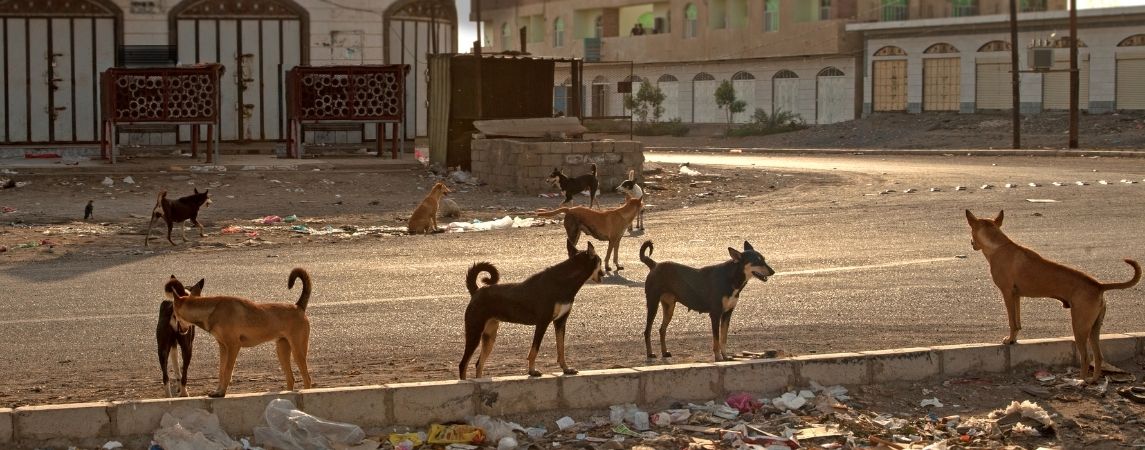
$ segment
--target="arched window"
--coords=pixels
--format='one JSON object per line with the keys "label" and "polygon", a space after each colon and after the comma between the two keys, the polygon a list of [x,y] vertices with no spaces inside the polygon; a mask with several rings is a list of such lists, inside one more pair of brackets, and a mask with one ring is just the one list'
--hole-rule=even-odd
{"label": "arched window", "polygon": [[503,23],[501,28],[501,32],[502,50],[507,51],[511,50],[512,34],[508,23]]}
{"label": "arched window", "polygon": [[907,53],[902,49],[898,47],[894,46],[885,46],[875,52],[874,56],[907,56]]}
{"label": "arched window", "polygon": [[602,75],[598,75],[593,79],[592,84],[606,84],[609,82],[608,78]]}
{"label": "arched window", "polygon": [[702,72],[698,74],[693,78],[693,81],[712,81],[716,79],[712,76],[712,75],[705,72]]}
{"label": "arched window", "polygon": [[930,54],[938,54],[959,53],[958,49],[952,45],[947,43],[937,43],[927,48],[923,53]]}
{"label": "arched window", "polygon": [[698,8],[693,4],[690,3],[685,6],[684,11],[685,22],[684,31],[684,38],[693,38],[698,36]]}
{"label": "arched window", "polygon": [[567,86],[571,84],[571,79],[570,77],[566,77],[560,84],[562,86]]}
{"label": "arched window", "polygon": [[563,20],[561,17],[557,17],[554,21],[554,35],[553,42],[554,47],[563,47],[564,43],[565,25]]}
{"label": "arched window", "polygon": [[999,40],[995,40],[986,43],[979,48],[977,52],[997,52],[1010,51],[1011,47],[1009,43],[1005,41]]}
{"label": "arched window", "polygon": [[677,77],[674,76],[669,74],[664,74],[659,77],[657,81],[658,83],[669,82],[676,82],[678,81]]}
{"label": "arched window", "polygon": [[631,82],[635,84],[641,83],[645,80],[643,78],[637,75],[630,75],[624,79],[624,81]]}
{"label": "arched window", "polygon": [[1138,34],[1126,38],[1119,43],[1118,46],[1119,47],[1145,46],[1145,34]]}
{"label": "arched window", "polygon": [[799,78],[797,74],[792,71],[784,69],[779,71],[775,74],[773,78],[779,79],[794,78]]}
{"label": "arched window", "polygon": [[756,78],[751,74],[745,71],[741,71],[736,73],[732,76],[732,80],[753,80]]}
{"label": "arched window", "polygon": [[816,76],[823,77],[832,77],[845,76],[844,72],[839,69],[835,67],[826,67],[819,72]]}

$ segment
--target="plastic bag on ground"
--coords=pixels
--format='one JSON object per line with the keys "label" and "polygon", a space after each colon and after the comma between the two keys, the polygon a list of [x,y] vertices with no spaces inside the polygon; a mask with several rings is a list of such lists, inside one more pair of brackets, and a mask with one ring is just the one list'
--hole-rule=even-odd
{"label": "plastic bag on ground", "polygon": [[239,450],[243,448],[242,444],[230,438],[220,426],[218,417],[206,410],[180,407],[163,414],[159,428],[152,437],[164,450]]}
{"label": "plastic bag on ground", "polygon": [[265,411],[266,427],[255,427],[254,434],[257,442],[261,445],[281,450],[301,450],[332,449],[337,445],[348,446],[356,445],[365,438],[365,433],[361,428],[355,425],[328,421],[315,417],[297,409],[291,401],[286,399],[274,399],[268,405]]}
{"label": "plastic bag on ground", "polygon": [[499,419],[495,419],[485,415],[477,415],[470,421],[470,425],[484,430],[487,443],[498,443],[505,438],[515,438],[515,431],[526,432],[522,426],[513,422],[507,422]]}
{"label": "plastic bag on ground", "polygon": [[525,228],[534,226],[535,222],[534,218],[525,218],[505,216],[503,218],[485,222],[470,223],[468,222],[450,222],[445,229],[449,232],[485,231],[514,228]]}

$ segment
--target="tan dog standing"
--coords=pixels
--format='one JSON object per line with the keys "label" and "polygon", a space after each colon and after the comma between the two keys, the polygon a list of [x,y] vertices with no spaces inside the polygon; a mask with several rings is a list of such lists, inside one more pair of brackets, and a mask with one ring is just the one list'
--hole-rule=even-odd
{"label": "tan dog standing", "polygon": [[304,269],[294,268],[288,277],[288,289],[292,288],[296,280],[301,278],[303,287],[300,297],[294,305],[278,303],[257,303],[243,298],[227,296],[199,297],[186,296],[179,281],[173,279],[165,285],[164,292],[173,298],[175,317],[181,322],[194,325],[209,332],[218,341],[220,358],[218,389],[208,395],[212,397],[225,397],[236,362],[239,350],[244,347],[253,347],[269,341],[275,341],[278,358],[285,377],[287,390],[294,390],[294,379],[291,367],[291,356],[298,365],[305,389],[313,386],[306,360],[307,356],[310,325],[305,312],[311,292],[311,278]]}
{"label": "tan dog standing", "polygon": [[[971,228],[973,249],[982,251],[988,262],[993,280],[1002,293],[1009,323],[1010,335],[1003,340],[1004,345],[1016,343],[1018,332],[1021,328],[1020,313],[1020,298],[1025,297],[1038,297],[1053,298],[1062,302],[1064,308],[1070,309],[1075,345],[1081,364],[1081,378],[1093,382],[1101,376],[1103,359],[1099,343],[1099,336],[1106,309],[1103,293],[1108,290],[1129,288],[1137,284],[1141,276],[1141,269],[1137,262],[1128,258],[1124,261],[1134,268],[1134,278],[1124,283],[1102,283],[1090,276],[1077,270],[1046,259],[1037,253],[1010,240],[1000,229],[1004,217],[1002,211],[994,219],[980,219],[966,209],[966,217]],[[1093,377],[1089,376],[1089,349],[1093,352]]]}
{"label": "tan dog standing", "polygon": [[452,192],[443,182],[437,182],[432,188],[412,214],[409,219],[407,228],[408,234],[430,234],[438,231],[436,219],[439,204],[443,196]]}
{"label": "tan dog standing", "polygon": [[582,206],[570,207],[563,207],[548,211],[542,210],[537,210],[536,215],[546,217],[565,213],[564,223],[569,247],[575,247],[583,231],[596,239],[609,242],[604,260],[606,273],[611,270],[608,264],[608,259],[611,254],[617,271],[624,269],[618,262],[619,243],[627,228],[642,208],[642,198],[629,198],[621,207],[605,210],[597,210]]}

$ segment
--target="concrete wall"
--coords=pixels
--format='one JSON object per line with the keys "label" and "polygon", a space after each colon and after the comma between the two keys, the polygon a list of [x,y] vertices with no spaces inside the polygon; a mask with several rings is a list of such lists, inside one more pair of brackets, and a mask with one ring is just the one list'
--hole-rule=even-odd
{"label": "concrete wall", "polygon": [[523,193],[553,192],[554,188],[547,178],[554,168],[559,168],[567,175],[573,177],[590,172],[590,164],[596,163],[599,188],[602,193],[610,192],[626,179],[629,170],[635,170],[637,174],[641,173],[644,158],[642,143],[634,141],[564,141],[558,142],[536,141],[522,141],[506,139],[474,139],[471,146],[472,170],[473,174],[494,188]]}
{"label": "concrete wall", "polygon": [[[431,423],[465,419],[476,414],[507,417],[556,412],[563,414],[599,413],[614,404],[635,403],[646,409],[664,408],[676,401],[702,402],[719,399],[732,392],[746,391],[756,394],[775,394],[793,387],[806,387],[812,380],[825,385],[843,384],[851,386],[945,378],[975,374],[1006,372],[1024,373],[1049,366],[1062,367],[1076,365],[1072,338],[1023,340],[1017,345],[975,344],[803,356],[782,359],[684,364],[586,371],[574,376],[508,377],[305,390],[296,392],[231,395],[224,399],[190,398],[107,402],[0,409],[0,448],[29,449],[44,446],[68,446],[97,447],[114,438],[131,448],[145,448],[164,413],[180,406],[206,409],[219,416],[220,422],[232,437],[251,436],[253,427],[261,425],[263,410],[273,398],[287,398],[304,411],[325,419],[358,424],[370,434],[396,426],[424,427]],[[1101,344],[1107,361],[1126,361],[1142,355],[1145,333],[1102,335]]]}

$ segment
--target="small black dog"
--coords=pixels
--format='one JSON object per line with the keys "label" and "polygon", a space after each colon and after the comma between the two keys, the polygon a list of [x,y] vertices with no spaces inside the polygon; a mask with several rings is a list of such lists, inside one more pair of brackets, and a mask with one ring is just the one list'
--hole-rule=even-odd
{"label": "small black dog", "polygon": [[89,200],[85,207],[84,214],[84,221],[86,221],[94,218],[94,209],[93,200]]}
{"label": "small black dog", "polygon": [[554,168],[549,176],[548,181],[559,186],[565,196],[565,200],[560,204],[563,205],[570,203],[573,199],[574,195],[585,190],[589,190],[590,200],[590,208],[595,207],[597,203],[595,198],[598,190],[597,167],[595,163],[591,163],[591,173],[572,178],[568,177],[558,168]]}
{"label": "small black dog", "polygon": [[153,209],[151,218],[145,238],[145,247],[148,246],[151,235],[151,229],[156,220],[161,218],[165,221],[167,228],[167,239],[172,245],[176,245],[171,238],[173,224],[178,223],[182,224],[182,234],[183,242],[187,241],[185,234],[185,221],[189,220],[199,228],[200,236],[204,236],[204,228],[196,219],[201,207],[209,207],[212,202],[209,195],[209,189],[199,193],[196,187],[193,194],[172,201],[166,198],[167,190],[161,191],[158,195],[157,202]]}
{"label": "small black dog", "polygon": [[727,360],[725,352],[726,339],[732,313],[736,306],[741,292],[751,275],[766,283],[768,277],[776,274],[761,255],[745,240],[743,253],[729,247],[730,261],[697,269],[669,261],[657,263],[649,257],[653,248],[652,241],[645,241],[640,250],[640,258],[651,270],[645,281],[647,316],[644,334],[646,345],[647,357],[654,358],[651,343],[651,328],[659,307],[664,306],[664,315],[659,331],[662,357],[670,357],[671,353],[666,350],[665,335],[677,302],[696,312],[710,315],[713,340],[713,353],[716,361]]}
{"label": "small black dog", "polygon": [[[577,251],[573,244],[565,243],[569,254],[568,259],[531,276],[521,282],[498,284],[499,273],[493,264],[486,262],[475,263],[467,272],[466,285],[471,297],[465,313],[465,349],[459,365],[459,379],[466,380],[466,366],[480,343],[481,350],[476,363],[476,377],[482,377],[484,367],[492,351],[500,321],[535,326],[532,344],[527,357],[529,376],[541,376],[534,364],[541,342],[550,323],[554,324],[558,362],[564,374],[572,375],[578,372],[566,365],[564,347],[566,322],[576,295],[586,281],[600,282],[602,277],[601,260],[590,242],[585,251]],[[478,287],[477,278],[482,272],[489,273],[482,281],[484,286]]]}
{"label": "small black dog", "polygon": [[[164,391],[168,397],[177,396],[169,382],[169,366],[176,371],[176,378],[179,382],[178,394],[184,397],[188,396],[186,387],[188,370],[192,355],[192,345],[195,335],[195,327],[191,325],[182,323],[174,317],[174,301],[169,299],[161,302],[159,312],[159,318],[156,329],[156,337],[158,349],[158,357],[163,376]],[[205,279],[201,279],[198,283],[189,288],[190,296],[199,297],[205,284]],[[182,361],[182,368],[178,367],[174,351],[177,346],[180,350]],[[179,282],[177,294],[182,297],[188,295]],[[173,274],[170,280],[177,281]]]}

